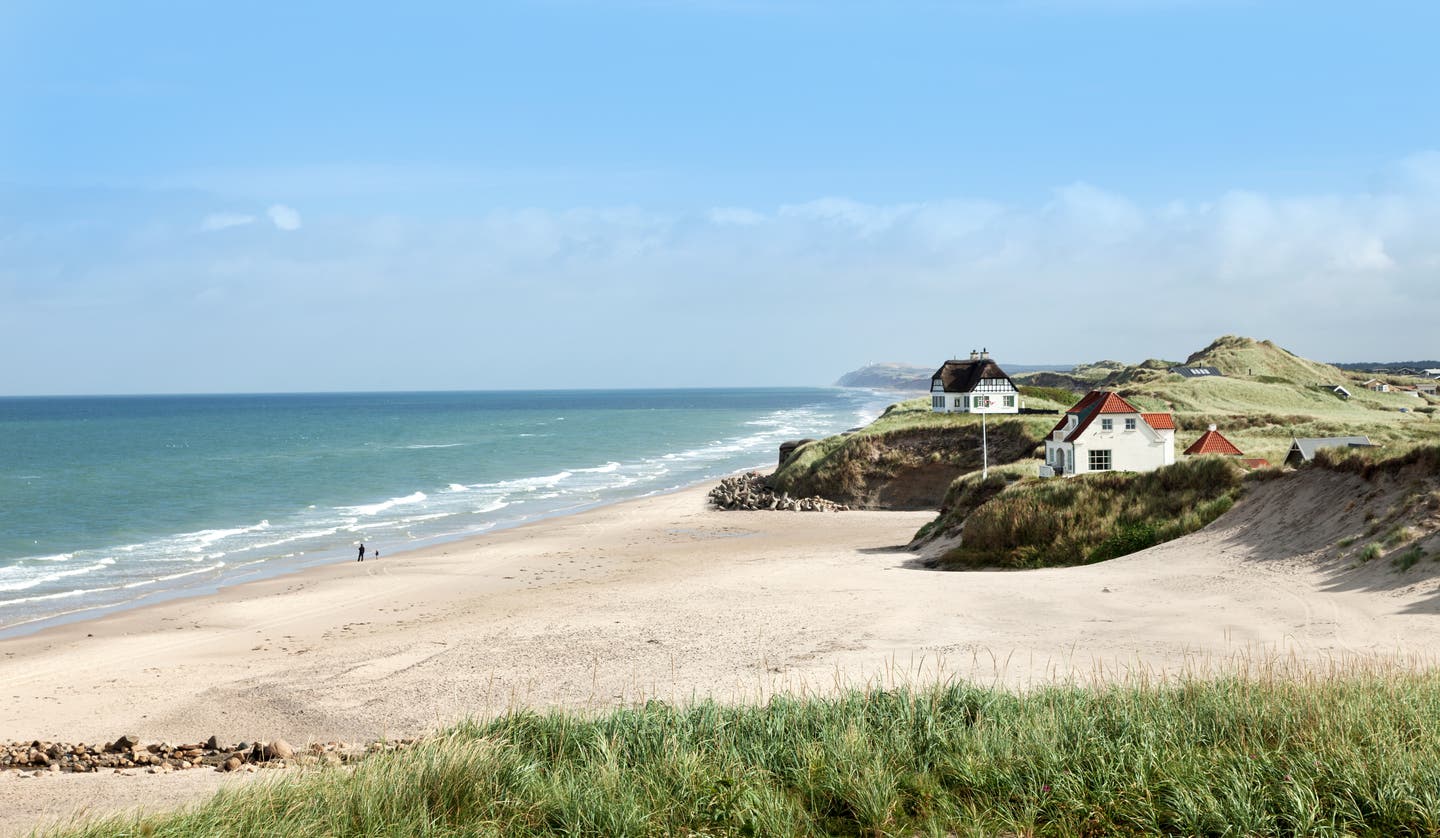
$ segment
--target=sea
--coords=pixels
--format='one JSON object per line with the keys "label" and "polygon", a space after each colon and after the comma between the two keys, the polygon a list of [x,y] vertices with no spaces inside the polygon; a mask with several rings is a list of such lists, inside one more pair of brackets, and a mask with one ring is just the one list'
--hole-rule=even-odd
{"label": "sea", "polygon": [[896,395],[841,387],[716,389],[54,397],[0,397],[0,636],[297,570],[313,565],[354,560],[359,544],[384,555],[679,488],[749,469],[772,469],[784,440],[829,435],[871,421]]}

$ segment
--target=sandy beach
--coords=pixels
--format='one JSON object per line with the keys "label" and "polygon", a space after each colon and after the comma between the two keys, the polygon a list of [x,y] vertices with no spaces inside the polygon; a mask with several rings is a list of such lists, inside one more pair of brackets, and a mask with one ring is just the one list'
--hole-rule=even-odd
{"label": "sandy beach", "polygon": [[[365,563],[347,562],[0,641],[0,738],[107,742],[126,732],[147,741],[284,738],[293,743],[416,736],[467,716],[486,716],[514,706],[596,708],[652,698],[681,702],[705,695],[732,702],[759,699],[777,690],[830,691],[837,686],[957,677],[1021,687],[1062,678],[1223,670],[1239,661],[1331,664],[1379,656],[1422,657],[1440,640],[1435,580],[1429,576],[1401,585],[1378,569],[1367,577],[1314,562],[1306,551],[1320,549],[1332,533],[1303,531],[1318,501],[1263,486],[1206,531],[1132,556],[1087,567],[1021,572],[941,573],[922,569],[903,547],[933,512],[768,513],[712,511],[701,486]],[[174,775],[20,776],[0,771],[0,834],[21,834],[39,822],[72,814],[180,804],[242,779],[198,769]],[[1339,479],[1314,491],[1346,492]]]}

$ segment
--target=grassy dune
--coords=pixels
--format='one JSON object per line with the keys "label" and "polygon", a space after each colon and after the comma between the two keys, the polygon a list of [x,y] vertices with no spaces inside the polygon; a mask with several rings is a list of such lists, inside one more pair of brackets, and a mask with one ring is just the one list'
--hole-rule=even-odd
{"label": "grassy dune", "polygon": [[[1360,388],[1357,375],[1298,356],[1270,342],[1225,335],[1189,357],[1184,365],[1216,367],[1224,376],[1213,378],[1184,378],[1167,372],[1172,363],[1156,361],[1128,367],[1111,362],[1079,367],[1070,387],[1114,389],[1144,410],[1174,412],[1178,427],[1177,450],[1183,450],[1213,423],[1249,456],[1281,461],[1294,437],[1364,435],[1394,451],[1437,437],[1440,427],[1434,417],[1440,400],[1397,393],[1376,393]],[[1345,385],[1353,395],[1348,401],[1332,391],[1336,385]]]}
{"label": "grassy dune", "polygon": [[[1179,429],[1176,445],[1182,450],[1214,423],[1248,455],[1278,462],[1283,458],[1293,437],[1364,435],[1393,450],[1434,437],[1440,428],[1432,417],[1437,401],[1399,393],[1375,393],[1360,387],[1354,375],[1329,365],[1304,359],[1268,341],[1226,335],[1190,357],[1188,365],[1217,367],[1225,377],[1184,379],[1158,369],[1130,368],[1112,374],[1103,382],[1146,409],[1174,411]],[[1334,392],[1335,385],[1345,385],[1352,395],[1348,400]]]}
{"label": "grassy dune", "polygon": [[953,485],[943,515],[916,535],[922,539],[936,532],[964,528],[962,542],[940,558],[939,566],[1028,568],[1082,564],[1121,556],[1197,531],[1231,508],[1241,491],[1243,470],[1226,458],[1208,457],[1193,459],[1147,473],[1110,472],[1065,479],[1015,481],[1013,475],[1002,472],[982,481],[971,475]]}
{"label": "grassy dune", "polygon": [[1155,835],[1436,835],[1440,827],[1440,673],[1374,670],[1317,674],[1281,671],[1225,678],[1091,687],[1053,686],[1020,693],[964,686],[855,692],[832,699],[777,698],[764,705],[731,707],[707,703],[681,710],[657,702],[588,719],[568,714],[516,713],[488,723],[464,724],[409,750],[373,757],[353,769],[317,769],[227,791],[189,813],[101,822],[66,835],[93,838],[123,836],[490,836]]}
{"label": "grassy dune", "polygon": [[[846,503],[854,503],[866,486],[890,480],[902,472],[931,465],[967,470],[980,467],[980,416],[964,414],[943,414],[932,412],[928,396],[894,404],[879,418],[855,432],[820,439],[800,448],[770,479],[775,490],[798,496],[818,495]],[[1044,435],[1056,424],[1056,416],[1011,415],[988,417],[991,464],[1031,458]],[[1059,410],[1063,407],[1040,396],[1029,396],[1025,403],[1035,408]]]}

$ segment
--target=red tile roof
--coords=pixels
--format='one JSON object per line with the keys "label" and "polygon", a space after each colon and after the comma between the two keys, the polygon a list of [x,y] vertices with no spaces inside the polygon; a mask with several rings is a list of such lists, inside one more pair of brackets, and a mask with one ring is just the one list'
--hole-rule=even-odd
{"label": "red tile roof", "polygon": [[1246,458],[1241,460],[1241,462],[1246,468],[1253,469],[1266,468],[1270,466],[1268,460],[1261,458]]}
{"label": "red tile roof", "polygon": [[1051,434],[1064,429],[1070,415],[1079,416],[1079,422],[1074,431],[1068,434],[1063,441],[1070,442],[1078,438],[1093,422],[1096,417],[1102,414],[1138,414],[1154,429],[1174,429],[1175,425],[1170,414],[1156,413],[1142,413],[1139,409],[1117,394],[1109,391],[1091,391],[1076,404],[1069,409],[1065,417],[1053,428]]}
{"label": "red tile roof", "polygon": [[1216,454],[1234,456],[1240,456],[1244,453],[1220,433],[1212,429],[1204,434],[1183,453],[1187,455]]}
{"label": "red tile roof", "polygon": [[1167,413],[1142,413],[1141,416],[1151,427],[1157,430],[1167,429],[1172,430],[1176,429],[1175,423],[1172,415]]}

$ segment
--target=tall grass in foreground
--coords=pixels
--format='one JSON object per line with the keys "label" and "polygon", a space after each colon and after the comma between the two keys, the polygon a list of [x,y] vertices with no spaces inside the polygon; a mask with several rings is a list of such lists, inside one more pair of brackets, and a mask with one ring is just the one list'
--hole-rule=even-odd
{"label": "tall grass in foreground", "polygon": [[1055,686],[1024,693],[964,686],[849,693],[834,699],[775,698],[760,707],[704,704],[681,710],[658,702],[589,719],[562,713],[514,713],[488,723],[464,724],[410,750],[372,757],[353,769],[319,769],[227,791],[195,811],[163,817],[109,820],[71,834],[87,836],[592,836],[1045,835],[1435,835],[1440,832],[1440,680],[1436,672],[1361,672],[1083,687]]}

